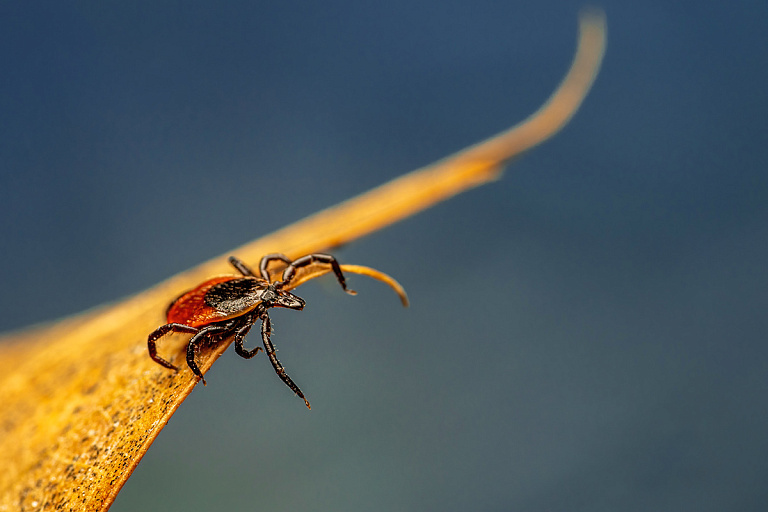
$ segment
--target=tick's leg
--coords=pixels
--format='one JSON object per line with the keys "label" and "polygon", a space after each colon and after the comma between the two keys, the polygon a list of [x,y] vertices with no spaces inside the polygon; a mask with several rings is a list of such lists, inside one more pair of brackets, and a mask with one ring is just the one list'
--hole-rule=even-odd
{"label": "tick's leg", "polygon": [[187,348],[187,355],[186,360],[189,367],[195,375],[201,379],[204,385],[208,385],[207,384],[201,371],[195,360],[195,354],[198,350],[201,343],[208,341],[210,334],[219,331],[225,330],[223,327],[215,325],[209,325],[199,330],[189,341]]}
{"label": "tick's leg", "polygon": [[242,275],[247,276],[255,276],[252,270],[241,261],[241,260],[234,256],[230,256],[229,261]]}
{"label": "tick's leg", "polygon": [[244,358],[249,359],[255,356],[262,347],[257,347],[252,350],[245,349],[243,345],[245,337],[251,328],[255,320],[256,319],[249,319],[246,323],[235,332],[234,338],[235,350],[237,354]]}
{"label": "tick's leg", "polygon": [[260,269],[260,273],[263,279],[270,281],[270,276],[268,270],[268,266],[271,261],[278,260],[283,261],[286,265],[290,266],[292,262],[288,257],[283,254],[279,253],[271,253],[262,257],[259,267]]}
{"label": "tick's leg", "polygon": [[281,285],[287,284],[295,277],[297,269],[316,263],[322,263],[330,265],[339,283],[344,291],[352,295],[356,295],[356,292],[347,288],[345,278],[340,268],[338,261],[331,255],[319,253],[314,253],[299,258],[290,263],[288,267],[283,272]]}
{"label": "tick's leg", "polygon": [[303,399],[307,407],[311,409],[310,404],[300,389],[287,374],[285,370],[277,358],[275,353],[275,349],[270,339],[271,329],[271,322],[268,314],[265,310],[260,317],[262,321],[261,332],[265,350],[272,364],[274,369],[283,382],[301,398]]}
{"label": "tick's leg", "polygon": [[197,333],[199,329],[179,323],[169,323],[160,327],[151,333],[148,338],[148,349],[151,359],[166,368],[178,371],[179,368],[157,355],[156,343],[158,339],[171,332],[190,333]]}

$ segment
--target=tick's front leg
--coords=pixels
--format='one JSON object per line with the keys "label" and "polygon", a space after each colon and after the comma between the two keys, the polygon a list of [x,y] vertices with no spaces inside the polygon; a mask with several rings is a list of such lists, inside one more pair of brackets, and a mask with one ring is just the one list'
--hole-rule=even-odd
{"label": "tick's front leg", "polygon": [[303,399],[307,407],[311,409],[310,404],[300,389],[287,374],[285,370],[276,356],[276,352],[270,338],[271,332],[271,323],[267,311],[264,311],[260,317],[262,321],[261,332],[265,350],[275,371],[282,381],[301,398]]}

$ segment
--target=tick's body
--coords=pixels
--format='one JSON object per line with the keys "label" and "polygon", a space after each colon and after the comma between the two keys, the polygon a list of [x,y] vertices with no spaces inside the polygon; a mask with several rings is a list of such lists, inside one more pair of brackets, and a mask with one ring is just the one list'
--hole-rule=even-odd
{"label": "tick's body", "polygon": [[[347,289],[345,279],[335,258],[325,254],[311,254],[292,261],[282,254],[270,254],[263,257],[260,263],[260,277],[256,276],[243,262],[234,257],[230,257],[230,262],[243,276],[221,276],[212,278],[177,298],[169,307],[166,314],[168,323],[160,327],[149,335],[148,346],[150,357],[156,362],[167,368],[179,371],[174,365],[157,355],[156,342],[169,332],[194,333],[188,344],[186,361],[189,367],[205,384],[205,380],[195,360],[195,355],[201,345],[213,343],[233,337],[237,354],[245,358],[254,357],[261,347],[249,351],[243,347],[244,338],[256,321],[261,319],[261,333],[265,351],[279,377],[310,407],[309,403],[299,388],[286,373],[276,356],[274,346],[270,340],[271,326],[268,310],[273,307],[279,307],[300,310],[306,305],[303,299],[284,290],[294,278],[298,269],[316,263],[330,265],[339,283],[347,293],[355,294]],[[276,259],[287,264],[280,281],[271,282],[267,266]]]}

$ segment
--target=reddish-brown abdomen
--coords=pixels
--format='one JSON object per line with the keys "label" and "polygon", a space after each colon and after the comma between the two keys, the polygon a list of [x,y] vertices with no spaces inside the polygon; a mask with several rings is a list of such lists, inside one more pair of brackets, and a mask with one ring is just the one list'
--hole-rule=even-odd
{"label": "reddish-brown abdomen", "polygon": [[205,302],[205,295],[215,285],[238,278],[237,276],[220,276],[209,279],[194,289],[187,292],[174,301],[169,308],[167,312],[167,323],[178,323],[194,327],[200,327],[238,315],[228,315],[213,308]]}

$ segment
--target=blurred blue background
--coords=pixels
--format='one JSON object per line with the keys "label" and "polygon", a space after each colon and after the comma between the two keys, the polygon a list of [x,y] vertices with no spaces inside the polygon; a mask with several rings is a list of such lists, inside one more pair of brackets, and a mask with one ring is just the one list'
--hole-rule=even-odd
{"label": "blurred blue background", "polygon": [[[278,380],[264,356],[247,361],[227,353],[169,423],[118,497],[113,510],[206,510],[527,511],[764,510],[768,499],[768,319],[768,2],[656,2],[606,1],[608,48],[602,71],[583,107],[561,134],[515,161],[503,178],[335,252],[341,261],[374,266],[397,277],[410,293],[413,307],[404,311],[388,289],[363,277],[351,278],[359,297],[346,297],[332,281],[304,286],[305,312],[279,311],[272,315],[281,359],[313,404],[311,412]],[[0,7],[0,284],[0,330],[6,331],[78,312],[132,294],[193,265],[505,129],[535,111],[561,81],[575,49],[579,2],[393,1],[385,3],[349,2],[4,2]]]}

